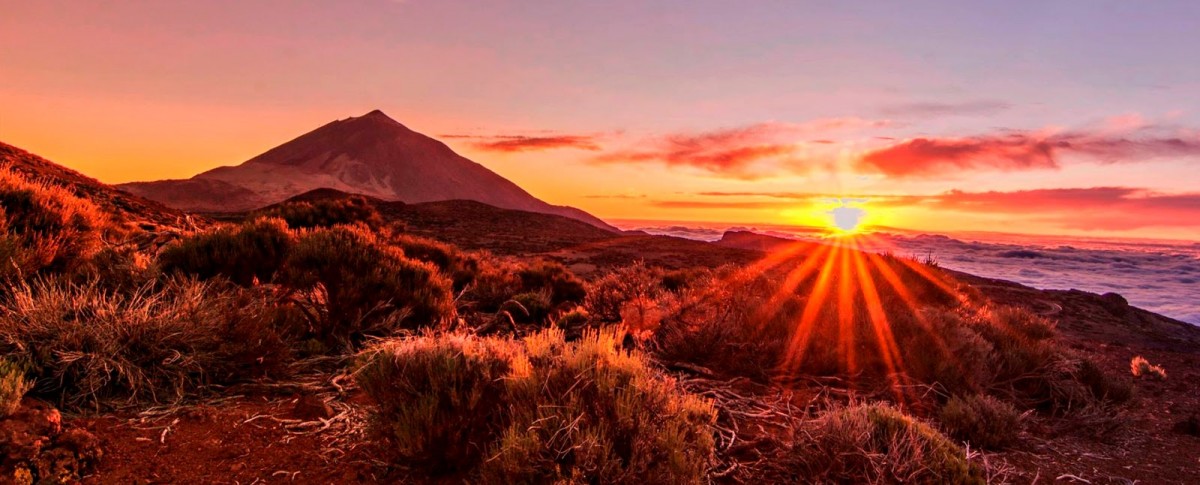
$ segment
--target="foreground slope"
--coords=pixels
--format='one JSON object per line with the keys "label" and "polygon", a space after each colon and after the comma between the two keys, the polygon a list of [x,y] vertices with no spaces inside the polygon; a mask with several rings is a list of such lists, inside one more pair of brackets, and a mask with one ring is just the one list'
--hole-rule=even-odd
{"label": "foreground slope", "polygon": [[123,184],[122,189],[187,211],[218,212],[249,210],[278,202],[314,189],[325,188],[366,195],[384,200],[412,203],[462,199],[476,201],[503,208],[566,216],[608,230],[616,230],[594,216],[576,208],[552,205],[536,198],[515,184],[483,166],[459,155],[443,143],[410,129],[377,110],[361,116],[332,122],[264,153],[238,166],[216,168],[189,179]]}

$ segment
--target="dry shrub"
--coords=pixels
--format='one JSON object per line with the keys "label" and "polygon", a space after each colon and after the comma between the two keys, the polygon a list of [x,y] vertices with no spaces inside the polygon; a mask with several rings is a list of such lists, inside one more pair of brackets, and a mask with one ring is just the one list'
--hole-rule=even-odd
{"label": "dry shrub", "polygon": [[809,483],[984,483],[983,469],[968,461],[965,451],[932,427],[887,405],[877,404],[861,404],[832,410],[819,417],[808,432],[808,439],[795,445],[789,459],[795,463],[798,480]]}
{"label": "dry shrub", "polygon": [[621,334],[615,331],[590,333],[578,342],[565,342],[562,330],[548,329],[519,341],[450,335],[418,337],[388,342],[364,354],[357,381],[378,405],[375,420],[401,462],[415,464],[421,472],[435,475],[453,472],[478,483],[702,483],[712,458],[714,443],[710,426],[716,415],[711,405],[683,391],[650,367],[642,355],[620,350]]}
{"label": "dry shrub", "polygon": [[364,196],[353,196],[348,198],[310,201],[300,201],[286,202],[257,212],[258,216],[282,219],[291,228],[312,228],[363,223],[372,227],[378,227],[383,221],[377,210]]}
{"label": "dry shrub", "polygon": [[1130,364],[1132,376],[1137,377],[1148,376],[1160,380],[1165,380],[1167,377],[1167,373],[1161,366],[1153,365],[1141,355],[1133,357]]}
{"label": "dry shrub", "polygon": [[516,311],[507,307],[502,307],[502,309],[507,309],[514,321],[520,323],[530,323],[541,324],[546,321],[553,309],[553,305],[548,291],[541,291],[537,292],[529,292],[523,293],[513,296],[511,302],[516,304],[508,306],[515,307]]}
{"label": "dry shrub", "polygon": [[1049,320],[1024,308],[1009,306],[1002,306],[991,309],[991,317],[996,325],[1007,328],[1030,339],[1037,340],[1049,339],[1055,335],[1055,324]]}
{"label": "dry shrub", "polygon": [[131,292],[109,292],[94,282],[82,285],[44,280],[16,288],[0,309],[0,350],[30,365],[30,372],[38,381],[36,391],[72,406],[89,405],[97,407],[110,399],[139,400],[158,402],[177,400],[204,386],[266,375],[281,370],[290,353],[279,332],[273,303],[263,295],[238,288],[175,278],[162,284],[160,289],[150,284]]}
{"label": "dry shrub", "polygon": [[374,235],[364,229],[347,226],[305,232],[289,254],[277,277],[278,283],[307,295],[304,300],[309,311],[313,333],[324,342],[346,341],[357,342],[364,336],[389,334],[401,328],[419,328],[439,325],[454,317],[455,312],[450,282],[431,264],[406,258],[400,249],[379,242]]}
{"label": "dry shrub", "polygon": [[939,420],[944,428],[954,437],[968,442],[975,447],[994,449],[1004,448],[1016,441],[1022,417],[1012,405],[990,396],[979,394],[973,394],[966,397],[954,396],[941,408]]}
{"label": "dry shrub", "polygon": [[63,272],[72,270],[93,255],[101,246],[103,232],[110,227],[108,218],[99,207],[90,201],[77,196],[68,189],[31,180],[7,167],[0,167],[0,280],[12,280],[42,272]]}
{"label": "dry shrub", "polygon": [[268,282],[272,280],[295,243],[295,237],[281,219],[259,219],[237,226],[227,226],[180,240],[163,249],[158,258],[159,265],[164,273],[181,273],[205,279],[224,277],[240,285],[248,286],[256,282]]}
{"label": "dry shrub", "polygon": [[0,358],[0,420],[14,413],[20,405],[22,399],[26,392],[31,388],[33,383],[26,379],[25,370],[20,366],[6,358]]}

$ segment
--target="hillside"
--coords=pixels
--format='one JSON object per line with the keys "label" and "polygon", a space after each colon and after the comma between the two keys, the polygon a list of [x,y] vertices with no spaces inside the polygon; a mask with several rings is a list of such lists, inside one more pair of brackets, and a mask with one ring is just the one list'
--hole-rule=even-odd
{"label": "hillside", "polygon": [[531,195],[517,185],[477,163],[460,156],[443,143],[414,131],[377,110],[361,116],[331,122],[238,165],[213,169],[186,180],[167,180],[122,184],[121,189],[188,211],[209,212],[244,211],[272,204],[315,189],[326,188],[371,196],[382,200],[415,203],[450,200],[472,200],[503,208],[566,216],[608,230],[616,230],[594,216],[576,208],[551,205]]}
{"label": "hillside", "polygon": [[92,201],[120,223],[147,228],[158,226],[173,228],[191,227],[196,224],[203,224],[203,218],[194,218],[180,211],[151,200],[125,192],[38,156],[16,147],[0,142],[0,166],[10,167],[15,171],[35,180],[67,188],[78,196]]}

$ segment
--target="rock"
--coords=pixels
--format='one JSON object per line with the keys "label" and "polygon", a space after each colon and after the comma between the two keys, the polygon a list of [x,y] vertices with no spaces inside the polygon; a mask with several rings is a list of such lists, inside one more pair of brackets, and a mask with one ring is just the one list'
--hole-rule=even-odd
{"label": "rock", "polygon": [[312,395],[303,395],[298,398],[292,412],[293,418],[309,421],[313,421],[321,419],[328,419],[333,416],[332,408],[320,397]]}
{"label": "rock", "polygon": [[11,479],[17,483],[75,483],[95,467],[102,454],[99,440],[88,431],[78,428],[63,428],[61,414],[54,408],[43,402],[26,399],[14,414],[0,421],[0,478]]}

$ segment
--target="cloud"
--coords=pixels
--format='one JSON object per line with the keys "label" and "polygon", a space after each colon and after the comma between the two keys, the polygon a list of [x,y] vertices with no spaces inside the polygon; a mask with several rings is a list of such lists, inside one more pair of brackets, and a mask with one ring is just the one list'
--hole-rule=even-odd
{"label": "cloud", "polygon": [[[811,165],[816,160],[801,147],[801,139],[837,131],[853,131],[888,126],[890,121],[850,117],[818,119],[799,124],[771,122],[758,123],[741,127],[696,133],[675,133],[644,140],[632,147],[603,154],[591,159],[596,164],[660,164],[670,167],[687,167],[722,176],[739,179],[756,179],[769,176],[773,169],[782,168],[766,166],[773,162],[782,162],[783,168],[791,170],[799,166]],[[826,144],[827,139],[820,139],[815,144]]]}
{"label": "cloud", "polygon": [[914,102],[887,106],[880,110],[884,115],[907,117],[932,117],[966,115],[982,115],[993,114],[1012,108],[1011,104],[1006,102],[990,100],[977,100],[957,103],[931,102]]}
{"label": "cloud", "polygon": [[443,134],[441,138],[472,139],[477,140],[470,143],[473,147],[480,150],[509,153],[516,152],[539,151],[557,149],[576,149],[592,151],[600,151],[599,136],[595,135],[553,135],[537,136],[515,135],[499,135],[483,136],[477,135]]}
{"label": "cloud", "polygon": [[[1102,163],[1119,163],[1144,161],[1161,157],[1200,155],[1200,133],[1180,130],[1171,133],[1154,126],[1140,126],[1134,129],[1125,125],[1089,131],[1055,132],[1024,132],[955,138],[917,138],[906,140],[866,153],[857,160],[858,168],[897,177],[921,177],[976,170],[998,170],[1007,171],[1060,168],[1063,156],[1072,155]],[[1131,123],[1128,118],[1113,123]]]}
{"label": "cloud", "polygon": [[969,212],[981,212],[1025,215],[1035,219],[1057,224],[1065,228],[1087,230],[1130,230],[1148,227],[1200,227],[1200,193],[1165,194],[1141,188],[1119,187],[1094,187],[1090,188],[1068,188],[978,192],[952,191],[929,197],[917,203],[936,208]]}

